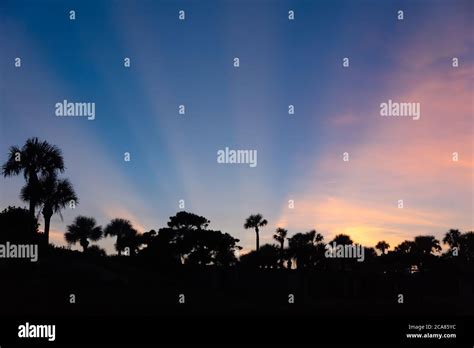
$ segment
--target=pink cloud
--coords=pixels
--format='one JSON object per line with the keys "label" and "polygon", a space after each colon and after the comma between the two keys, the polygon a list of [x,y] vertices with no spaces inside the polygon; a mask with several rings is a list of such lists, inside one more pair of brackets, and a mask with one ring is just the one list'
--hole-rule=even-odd
{"label": "pink cloud", "polygon": [[335,126],[347,126],[352,125],[358,122],[360,122],[360,118],[355,115],[354,113],[350,112],[344,114],[329,118],[329,124]]}
{"label": "pink cloud", "polygon": [[[384,239],[393,245],[419,234],[435,234],[439,239],[448,228],[459,228],[470,231],[473,227],[474,165],[473,157],[474,115],[472,92],[474,73],[473,67],[452,68],[448,60],[445,69],[426,67],[425,56],[421,54],[419,63],[425,68],[416,75],[405,71],[392,79],[397,87],[405,87],[395,96],[387,90],[387,99],[408,102],[421,102],[421,118],[417,121],[407,118],[387,118],[379,116],[379,104],[387,100],[373,100],[372,113],[360,112],[370,127],[358,143],[341,145],[337,143],[325,149],[325,153],[315,164],[306,181],[293,196],[295,200],[295,210],[290,210],[285,204],[275,225],[289,228],[293,231],[306,231],[313,228],[325,233],[329,238],[339,233],[349,233],[356,241],[372,246],[379,240]],[[351,122],[355,116],[345,115],[331,122],[333,132],[338,132],[338,126]],[[397,199],[404,199],[405,209],[397,209]],[[350,162],[342,161],[342,153],[348,151],[350,156]],[[459,162],[452,162],[452,152],[459,152]],[[463,50],[461,46],[452,49]]]}

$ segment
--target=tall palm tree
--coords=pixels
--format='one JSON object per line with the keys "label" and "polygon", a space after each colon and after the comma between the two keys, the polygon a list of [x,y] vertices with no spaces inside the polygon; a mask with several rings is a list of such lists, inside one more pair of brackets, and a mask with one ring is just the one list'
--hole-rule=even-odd
{"label": "tall palm tree", "polygon": [[385,251],[389,249],[390,245],[386,242],[385,241],[381,241],[376,244],[375,248],[381,251],[382,254],[385,254]]}
{"label": "tall palm tree", "polygon": [[98,241],[102,236],[102,227],[96,225],[96,221],[93,217],[77,216],[72,224],[67,226],[67,232],[65,233],[65,237],[66,241],[70,244],[74,244],[79,242],[85,253],[89,245],[89,240],[94,241]]}
{"label": "tall palm tree", "polygon": [[250,215],[246,220],[244,226],[245,229],[249,229],[253,228],[255,229],[256,237],[256,250],[258,253],[259,249],[259,228],[265,226],[269,222],[265,219],[262,218],[264,217],[260,214],[256,214],[254,215]]}
{"label": "tall palm tree", "polygon": [[119,256],[126,246],[125,244],[129,244],[130,239],[133,239],[134,236],[137,236],[137,231],[133,227],[130,221],[125,219],[117,218],[112,220],[104,229],[104,236],[116,236],[116,242],[115,246]]}
{"label": "tall palm tree", "polygon": [[278,227],[275,232],[274,237],[273,235],[274,240],[280,243],[280,268],[283,268],[284,254],[284,242],[288,233],[288,230]]}
{"label": "tall palm tree", "polygon": [[4,177],[18,175],[22,172],[30,191],[29,201],[29,211],[32,219],[35,217],[35,208],[37,207],[40,193],[39,181],[41,176],[47,176],[55,173],[64,171],[64,163],[61,151],[57,146],[52,145],[45,141],[40,141],[37,137],[27,139],[26,143],[22,147],[14,146],[10,147],[7,161],[2,166],[2,173]]}
{"label": "tall palm tree", "polygon": [[[38,185],[38,189],[37,206],[41,207],[41,211],[45,222],[44,229],[45,242],[47,246],[49,242],[50,221],[53,215],[57,213],[62,218],[61,210],[65,209],[67,205],[73,201],[76,205],[78,202],[78,198],[71,183],[68,179],[58,179],[54,173],[40,178]],[[33,193],[36,189],[27,184],[26,186],[22,188],[21,195],[25,201],[31,201]]]}

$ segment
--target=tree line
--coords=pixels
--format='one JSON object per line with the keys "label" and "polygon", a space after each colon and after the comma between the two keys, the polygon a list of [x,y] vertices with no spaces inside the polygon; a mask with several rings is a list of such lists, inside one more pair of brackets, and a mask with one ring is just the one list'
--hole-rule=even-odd
{"label": "tree line", "polygon": [[[169,219],[166,227],[141,233],[137,231],[129,220],[118,218],[112,219],[105,227],[99,226],[93,217],[77,216],[71,224],[66,226],[65,239],[69,245],[79,244],[84,252],[105,255],[104,251],[97,246],[90,244],[106,237],[115,237],[115,248],[119,256],[125,253],[131,256],[138,256],[155,259],[158,263],[168,265],[179,265],[183,264],[202,265],[230,266],[238,263],[273,268],[314,268],[323,263],[325,250],[324,236],[315,230],[297,233],[288,238],[288,230],[279,226],[274,232],[273,238],[276,244],[266,244],[260,247],[260,232],[269,222],[260,214],[253,214],[244,220],[243,228],[255,231],[256,249],[238,258],[236,253],[243,248],[237,244],[241,241],[222,231],[209,229],[210,222],[207,218],[185,211],[180,211]],[[58,214],[62,218],[61,212],[68,207],[73,207],[80,203],[70,180],[61,177],[65,170],[64,160],[60,148],[37,138],[29,138],[22,147],[10,146],[7,160],[2,166],[2,173],[4,177],[23,175],[25,183],[20,192],[21,199],[29,204],[29,209],[9,207],[0,212],[0,241],[16,241],[20,240],[37,241],[49,246],[50,221],[53,215]],[[379,242],[373,247],[364,247],[366,257],[397,258],[420,264],[432,258],[442,250],[440,241],[433,236],[416,236],[413,241],[404,241],[390,250],[390,245],[384,241]],[[474,231],[463,233],[456,229],[450,229],[441,241],[450,248],[442,257],[457,257],[461,260],[471,263],[474,259]],[[331,241],[341,245],[350,245],[354,243],[349,235],[339,234]],[[41,235],[38,230],[38,218],[41,213],[44,220],[44,230]]]}

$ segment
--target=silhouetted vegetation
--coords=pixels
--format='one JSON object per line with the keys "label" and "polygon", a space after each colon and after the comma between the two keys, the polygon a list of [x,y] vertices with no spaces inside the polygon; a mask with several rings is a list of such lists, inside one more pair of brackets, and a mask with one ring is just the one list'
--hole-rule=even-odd
{"label": "silhouetted vegetation", "polygon": [[21,192],[21,196],[24,201],[31,201],[34,194],[37,194],[35,201],[42,214],[44,221],[44,237],[47,244],[49,240],[50,222],[53,214],[59,214],[62,220],[61,210],[65,209],[69,204],[74,206],[78,203],[78,199],[70,182],[66,179],[58,179],[56,174],[53,173],[48,175],[41,177],[38,184],[39,186],[37,189],[33,188],[28,184],[24,186]]}
{"label": "silhouetted vegetation", "polygon": [[138,233],[133,227],[130,221],[125,219],[117,218],[111,221],[104,229],[104,236],[112,236],[116,237],[115,247],[119,255],[126,249],[127,247],[131,255],[135,255],[140,245],[140,242],[138,237]]}
{"label": "silhouetted vegetation", "polygon": [[255,229],[256,237],[256,250],[258,254],[259,248],[259,228],[266,226],[268,222],[267,221],[267,220],[262,218],[264,217],[260,214],[256,214],[254,215],[250,215],[246,220],[244,226],[245,229]]}
{"label": "silhouetted vegetation", "polygon": [[[54,175],[58,172],[63,172],[65,168],[61,151],[58,147],[51,145],[45,141],[40,142],[38,138],[29,138],[21,148],[17,146],[11,146],[9,150],[8,160],[2,165],[2,173],[4,177],[18,175],[22,173],[26,181],[26,187],[27,196],[25,200],[29,202],[29,210],[32,220],[35,216],[35,208],[39,205],[43,189],[41,183],[43,179]],[[31,226],[32,230],[35,227]]]}
{"label": "silhouetted vegetation", "polygon": [[0,242],[4,244],[7,240],[13,243],[34,243],[39,241],[38,230],[39,224],[36,217],[31,215],[27,209],[9,206],[0,213]]}
{"label": "silhouetted vegetation", "polygon": [[169,218],[168,227],[159,229],[157,235],[151,234],[146,236],[147,245],[140,253],[145,256],[156,260],[159,264],[166,265],[179,265],[183,264],[194,265],[206,265],[229,266],[234,265],[237,260],[234,252],[241,249],[237,244],[240,241],[225,233],[208,229],[210,221],[203,217],[183,211]]}
{"label": "silhouetted vegetation", "polygon": [[[62,277],[66,277],[65,284],[77,284],[69,272],[80,281],[103,286],[137,284],[135,297],[146,296],[139,293],[149,286],[155,291],[162,292],[189,286],[196,288],[210,286],[233,298],[235,291],[248,300],[265,291],[268,297],[280,295],[271,292],[279,283],[284,289],[301,293],[309,303],[334,296],[367,298],[371,296],[393,297],[400,289],[410,287],[411,282],[421,282],[420,289],[426,289],[442,276],[448,279],[461,279],[460,283],[440,284],[442,291],[436,296],[466,296],[464,286],[468,286],[467,294],[472,302],[474,291],[472,285],[474,258],[474,232],[462,232],[455,229],[448,230],[442,241],[448,249],[443,253],[440,241],[431,235],[416,236],[413,240],[403,241],[392,249],[386,241],[380,241],[374,247],[364,247],[365,261],[360,263],[355,259],[327,258],[323,235],[314,230],[291,234],[286,228],[278,227],[272,237],[278,245],[268,244],[260,245],[260,235],[269,222],[260,214],[253,214],[246,218],[243,227],[255,231],[256,249],[238,257],[241,242],[228,233],[210,228],[211,220],[191,212],[181,211],[170,217],[167,226],[139,233],[130,221],[122,218],[114,218],[102,229],[93,217],[78,216],[67,226],[64,237],[68,244],[82,246],[82,252],[49,246],[49,252],[40,256],[38,272],[33,268],[20,270],[11,268],[12,279],[22,272],[32,272],[34,281],[51,272],[45,283],[60,285]],[[0,242],[37,243],[43,239],[48,246],[50,221],[53,214],[60,214],[72,202],[77,205],[78,198],[71,182],[58,176],[65,168],[61,152],[56,146],[32,138],[22,147],[10,147],[8,161],[2,166],[3,176],[23,174],[26,184],[21,190],[21,198],[29,204],[29,208],[9,207],[0,212]],[[108,256],[99,246],[90,244],[107,237],[115,238],[116,256]],[[329,242],[345,246],[355,245],[352,237],[340,233]],[[43,233],[39,232],[38,216],[40,211],[44,220]],[[382,290],[374,296],[370,287]],[[263,292],[253,293],[252,288],[258,288]]]}
{"label": "silhouetted vegetation", "polygon": [[65,234],[65,238],[68,243],[73,244],[79,242],[85,253],[90,243],[89,240],[94,241],[98,241],[102,236],[102,230],[101,226],[97,226],[94,218],[92,218],[81,216],[77,216],[72,225],[67,225],[67,231]]}
{"label": "silhouetted vegetation", "polygon": [[280,242],[280,259],[279,264],[280,268],[284,268],[283,267],[285,256],[284,243],[288,233],[288,230],[278,227],[280,228],[277,228],[273,237],[279,244]]}
{"label": "silhouetted vegetation", "polygon": [[385,254],[386,250],[387,250],[391,247],[390,246],[387,242],[383,241],[381,241],[376,244],[375,248],[381,251],[382,254]]}

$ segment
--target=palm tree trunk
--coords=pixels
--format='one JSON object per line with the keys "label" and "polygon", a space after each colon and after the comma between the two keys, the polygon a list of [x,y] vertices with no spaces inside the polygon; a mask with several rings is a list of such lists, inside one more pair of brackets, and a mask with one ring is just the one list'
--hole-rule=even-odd
{"label": "palm tree trunk", "polygon": [[38,185],[39,181],[36,172],[30,170],[29,174],[28,185],[32,187],[33,188],[33,192],[29,202],[30,224],[31,231],[34,232],[35,226],[35,222],[34,224],[35,218],[35,209],[38,202]]}
{"label": "palm tree trunk", "polygon": [[44,228],[45,243],[47,247],[49,244],[49,237],[50,225],[51,215],[47,216],[44,216],[45,225]]}
{"label": "palm tree trunk", "polygon": [[44,220],[45,225],[44,228],[44,233],[45,243],[47,247],[49,245],[49,241],[50,221],[53,214],[52,209],[51,209],[48,207],[44,207],[42,212]]}
{"label": "palm tree trunk", "polygon": [[80,242],[81,247],[82,245],[83,251],[83,252],[87,252],[86,251],[88,247],[89,243],[87,239],[82,240]]}
{"label": "palm tree trunk", "polygon": [[256,228],[256,250],[258,254],[259,251],[259,230],[257,226]]}

